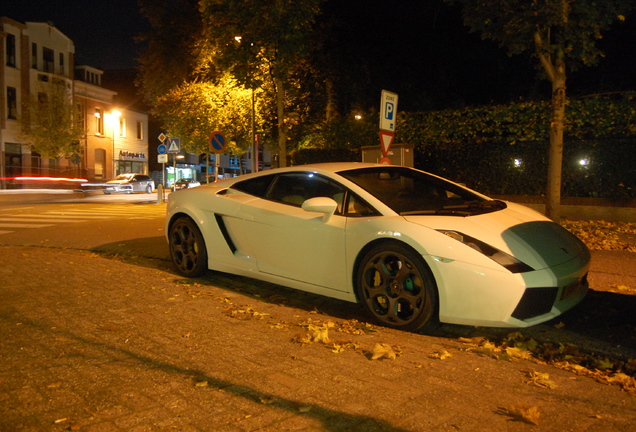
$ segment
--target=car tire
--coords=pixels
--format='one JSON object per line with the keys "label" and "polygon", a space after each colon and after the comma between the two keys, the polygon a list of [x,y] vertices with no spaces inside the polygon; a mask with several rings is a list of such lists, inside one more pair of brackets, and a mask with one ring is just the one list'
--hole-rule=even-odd
{"label": "car tire", "polygon": [[147,184],[146,190],[145,190],[147,194],[151,194],[153,190],[152,186],[148,185]]}
{"label": "car tire", "polygon": [[171,257],[179,273],[187,277],[198,277],[204,274],[208,270],[207,263],[208,265],[207,251],[203,237],[201,232],[194,221],[186,216],[182,216],[175,221],[170,228],[169,235],[169,248]]}
{"label": "car tire", "polygon": [[368,315],[375,321],[385,326],[410,331],[426,328],[431,329],[438,325],[438,296],[436,283],[433,275],[429,267],[417,252],[407,245],[397,242],[383,242],[372,247],[362,258],[357,269],[355,282],[359,301],[363,304]]}

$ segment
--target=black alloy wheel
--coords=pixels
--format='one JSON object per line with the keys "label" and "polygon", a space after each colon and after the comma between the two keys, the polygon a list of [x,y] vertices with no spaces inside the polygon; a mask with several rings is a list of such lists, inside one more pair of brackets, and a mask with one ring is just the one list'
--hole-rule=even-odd
{"label": "black alloy wheel", "polygon": [[172,224],[169,234],[169,248],[171,257],[179,273],[187,277],[198,277],[204,274],[208,269],[207,264],[208,258],[205,243],[201,232],[193,220],[188,217],[184,216],[178,219]]}
{"label": "black alloy wheel", "polygon": [[404,244],[396,242],[385,242],[375,246],[364,256],[357,271],[356,283],[359,299],[363,302],[372,318],[386,326],[411,331],[426,327],[431,328],[438,324],[438,304],[437,289],[434,277],[423,259],[411,248]]}

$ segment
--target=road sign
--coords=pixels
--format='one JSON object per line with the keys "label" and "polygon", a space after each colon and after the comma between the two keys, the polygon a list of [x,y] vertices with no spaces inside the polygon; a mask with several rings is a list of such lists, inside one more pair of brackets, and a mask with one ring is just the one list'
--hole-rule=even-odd
{"label": "road sign", "polygon": [[210,133],[209,140],[209,146],[212,152],[217,153],[223,153],[227,145],[225,137],[222,132],[218,131]]}
{"label": "road sign", "polygon": [[381,145],[382,154],[386,157],[391,146],[393,142],[394,136],[394,134],[389,132],[381,131],[379,133]]}
{"label": "road sign", "polygon": [[168,153],[179,153],[180,149],[180,138],[168,138]]}
{"label": "road sign", "polygon": [[162,155],[167,153],[167,147],[165,144],[161,144],[157,147],[157,151],[159,155]]}
{"label": "road sign", "polygon": [[166,154],[159,154],[158,157],[158,163],[167,163],[168,161],[168,155]]}
{"label": "road sign", "polygon": [[381,95],[380,120],[380,130],[390,132],[394,132],[396,123],[397,111],[398,95],[394,93],[384,90],[382,90]]}
{"label": "road sign", "polygon": [[158,138],[162,143],[166,140],[167,136],[163,133],[161,133],[158,137]]}

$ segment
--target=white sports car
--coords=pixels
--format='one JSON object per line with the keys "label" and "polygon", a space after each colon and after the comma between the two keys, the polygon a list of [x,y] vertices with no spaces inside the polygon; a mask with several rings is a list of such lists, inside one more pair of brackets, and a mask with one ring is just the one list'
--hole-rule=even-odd
{"label": "white sports car", "polygon": [[439,322],[481,326],[526,327],[554,318],[582,300],[588,290],[587,275],[591,254],[580,240],[564,228],[525,206],[493,199],[434,175],[406,167],[360,163],[333,163],[289,167],[251,174],[171,193],[167,209],[166,234],[172,259],[178,271],[186,277],[197,277],[210,269],[254,278],[322,295],[364,304],[371,317],[387,326],[411,330],[434,325]]}

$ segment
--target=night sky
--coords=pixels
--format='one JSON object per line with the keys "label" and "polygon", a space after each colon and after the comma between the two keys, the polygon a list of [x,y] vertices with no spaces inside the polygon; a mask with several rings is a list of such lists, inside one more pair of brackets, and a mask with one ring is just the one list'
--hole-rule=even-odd
{"label": "night sky", "polygon": [[84,64],[103,69],[123,69],[137,66],[135,59],[141,46],[133,39],[146,29],[147,22],[140,16],[136,0],[108,0],[104,1],[84,0],[1,0],[0,5],[0,16],[5,16],[20,22],[52,22],[60,31],[73,40],[75,47],[75,64]]}
{"label": "night sky", "polygon": [[[470,33],[462,24],[458,8],[449,6],[441,0],[328,0],[325,6],[325,16],[336,19],[328,46],[335,70],[342,74],[350,74],[345,81],[361,87],[355,94],[368,93],[369,101],[360,101],[361,105],[375,104],[382,88],[400,94],[400,107],[405,110],[412,110],[492,103],[501,103],[522,98],[549,98],[549,83],[536,80],[536,61],[526,56],[509,57],[495,42],[481,40],[479,35]],[[76,48],[76,64],[86,64],[106,70],[134,68],[137,52],[143,47],[133,39],[147,29],[147,22],[140,16],[136,0],[111,0],[100,2],[92,0],[1,0],[0,16],[6,16],[20,22],[32,21],[53,22],[56,27],[74,41]],[[569,75],[568,90],[570,95],[629,90],[636,90],[636,14],[631,14],[626,22],[607,34],[600,44],[607,55],[597,67]]]}

